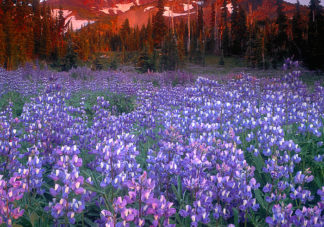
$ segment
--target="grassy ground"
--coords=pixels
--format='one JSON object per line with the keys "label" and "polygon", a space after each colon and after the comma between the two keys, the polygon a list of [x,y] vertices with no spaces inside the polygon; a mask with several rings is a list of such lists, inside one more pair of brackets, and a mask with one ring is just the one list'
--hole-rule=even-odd
{"label": "grassy ground", "polygon": [[[226,79],[230,75],[241,73],[245,73],[260,77],[266,77],[283,76],[285,73],[281,67],[274,69],[273,68],[266,70],[256,68],[246,67],[246,63],[244,59],[232,57],[224,57],[224,65],[219,64],[220,60],[220,56],[206,56],[204,65],[195,64],[188,61],[185,61],[180,70],[197,75],[207,75],[211,78],[216,79]],[[88,94],[86,101],[86,105],[89,105],[89,111],[91,107],[90,103],[95,103],[95,98],[98,96],[103,96],[114,106],[118,113],[117,114],[130,112],[133,107],[134,101],[134,97],[128,98],[122,95],[116,95],[107,93],[103,94],[94,92],[92,95]],[[0,98],[0,111],[5,109],[10,100],[13,104],[13,116],[19,116],[22,112],[24,103],[29,101],[30,97],[23,97],[17,92],[9,92],[1,97]],[[311,87],[318,81],[324,87],[324,72],[306,70],[308,69],[301,68],[301,77],[303,81]],[[136,73],[136,70],[132,64],[118,64],[118,70]],[[81,96],[89,92],[80,92],[82,93],[75,94],[70,101],[72,105],[80,102]]]}
{"label": "grassy ground", "polygon": [[224,57],[224,65],[219,64],[220,60],[220,56],[206,56],[205,61],[205,65],[200,65],[192,63],[187,61],[182,69],[185,71],[195,74],[211,74],[215,76],[231,74],[239,73],[243,72],[246,73],[250,73],[256,76],[264,77],[278,75],[280,76],[282,73],[281,68],[275,69],[270,69],[266,70],[255,68],[247,67],[244,59],[235,57]]}
{"label": "grassy ground", "polygon": [[[215,79],[224,77],[224,76],[232,74],[243,73],[251,74],[251,75],[259,77],[266,77],[283,76],[285,73],[280,66],[276,69],[270,68],[266,70],[255,68],[247,67],[244,59],[235,57],[224,57],[224,65],[219,64],[220,60],[220,56],[206,56],[205,61],[205,65],[200,65],[196,64],[186,61],[181,70],[194,74],[200,74],[198,75],[205,74],[210,75]],[[310,85],[313,85],[315,81],[322,81],[323,85],[324,77],[324,72],[320,72],[312,71],[302,68],[301,69],[302,73],[301,75],[304,82]]]}

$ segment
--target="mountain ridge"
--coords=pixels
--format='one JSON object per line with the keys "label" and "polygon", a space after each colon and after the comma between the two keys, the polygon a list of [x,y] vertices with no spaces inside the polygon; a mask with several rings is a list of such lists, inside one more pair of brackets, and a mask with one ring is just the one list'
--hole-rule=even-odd
{"label": "mountain ridge", "polygon": [[[140,26],[147,23],[148,19],[154,15],[157,10],[156,6],[157,0],[63,0],[48,0],[46,3],[56,10],[61,7],[64,9],[65,13],[70,12],[66,17],[66,21],[70,21],[72,23],[73,29],[78,29],[90,23],[103,20],[107,21],[112,20],[116,22],[118,27],[122,24],[125,19],[128,19],[131,27]],[[203,2],[204,15],[205,15],[204,19],[206,22],[210,21],[210,5],[214,3],[214,0],[198,1],[191,1],[188,8],[188,0],[168,1],[164,1],[165,7],[164,16],[177,18],[186,17],[189,9],[191,14],[196,14],[198,4]],[[262,20],[268,18],[273,19],[276,14],[276,0],[236,0],[248,14],[251,5],[252,6],[253,14],[256,19]],[[283,2],[283,6],[284,10],[287,14],[288,18],[291,18],[295,9],[295,4]],[[233,0],[229,0],[227,5],[229,13],[231,11],[230,7]],[[216,4],[221,7],[223,0],[216,0]],[[307,7],[301,6],[302,11],[307,12]]]}

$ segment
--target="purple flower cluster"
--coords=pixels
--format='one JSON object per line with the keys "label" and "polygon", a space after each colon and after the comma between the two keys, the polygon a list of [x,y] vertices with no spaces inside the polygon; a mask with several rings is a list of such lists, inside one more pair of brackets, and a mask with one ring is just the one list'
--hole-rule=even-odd
{"label": "purple flower cluster", "polygon": [[28,159],[25,166],[22,165],[14,175],[17,175],[21,177],[26,185],[27,185],[26,192],[30,192],[34,189],[36,190],[38,194],[42,194],[45,192],[44,191],[41,187],[43,183],[43,175],[44,171],[43,166],[43,157],[39,157],[39,152],[36,147],[28,149],[31,150],[29,153]]}
{"label": "purple flower cluster", "polygon": [[12,116],[12,103],[9,103],[8,107],[2,112],[0,112],[0,172],[6,176],[14,173],[20,165],[19,160],[23,155],[21,154],[19,150],[21,146],[19,142],[17,127],[18,122],[19,124],[19,119],[17,118],[14,119]]}
{"label": "purple flower cluster", "polygon": [[73,138],[78,137],[80,133],[79,127],[83,122],[81,118],[72,115],[77,111],[75,108],[66,106],[66,101],[69,97],[69,95],[62,92],[58,86],[48,87],[48,93],[46,93],[41,96],[35,98],[24,106],[24,110],[21,117],[25,128],[26,133],[23,138],[23,139],[32,146],[35,146],[44,158],[44,162],[48,163],[52,162],[51,157],[52,150],[57,146],[72,146],[76,143]]}
{"label": "purple flower cluster", "polygon": [[207,146],[198,142],[193,142],[189,148],[191,151],[187,153],[184,161],[183,184],[187,190],[191,191],[194,203],[191,205],[186,205],[185,209],[181,210],[180,213],[183,217],[190,216],[192,221],[191,226],[197,226],[199,222],[206,224],[210,222],[210,213],[217,220],[221,217],[226,220],[233,216],[234,213],[233,208],[238,209],[242,218],[250,211],[257,211],[259,207],[253,195],[253,190],[257,189],[259,185],[253,177],[254,173],[254,167],[250,167],[244,159],[244,155],[242,150],[237,149],[235,145],[226,143],[221,143],[219,140],[217,147]]}
{"label": "purple flower cluster", "polygon": [[[113,205],[114,209],[114,214],[107,210],[101,210],[101,219],[99,222],[104,226],[130,226],[130,223],[133,223],[137,226],[143,226],[148,223],[155,227],[163,225],[164,226],[175,226],[175,224],[170,224],[169,218],[176,212],[175,208],[172,208],[173,203],[167,201],[163,195],[159,199],[154,197],[154,193],[155,183],[151,178],[147,178],[147,174],[145,171],[136,181],[135,178],[130,180],[125,183],[128,189],[128,195],[116,198]],[[117,214],[120,214],[121,221],[117,222]]]}
{"label": "purple flower cluster", "polygon": [[301,209],[293,210],[293,206],[291,203],[287,205],[283,205],[277,204],[273,206],[272,211],[273,214],[272,217],[267,217],[265,222],[272,226],[281,226],[285,227],[292,226],[305,226],[309,227],[313,226],[315,227],[319,227],[324,225],[324,217],[322,214],[324,204],[322,202],[312,208],[308,208],[304,206]]}
{"label": "purple flower cluster", "polygon": [[[23,80],[15,83],[1,77],[4,73],[0,68],[0,85],[8,86],[8,90],[18,90],[25,86],[24,95],[35,94],[37,89],[43,91],[24,105],[22,116],[14,119],[12,115],[12,102],[0,115],[0,223],[13,224],[14,220],[23,215],[27,221],[33,204],[30,197],[45,201],[47,212],[51,213],[55,224],[81,224],[81,219],[90,222],[102,217],[97,224],[104,226],[170,226],[177,224],[184,226],[217,225],[235,222],[248,224],[276,226],[323,226],[324,190],[322,186],[323,170],[323,152],[324,87],[316,83],[312,92],[300,78],[300,71],[296,70],[297,63],[288,59],[283,67],[288,73],[280,78],[258,78],[242,73],[221,82],[201,77],[193,84],[170,86],[170,80],[190,81],[193,76],[177,73],[153,75],[160,80],[160,87],[153,86],[153,78],[122,73],[94,72],[80,68],[67,73],[49,73],[43,70],[24,72],[38,78],[29,82]],[[69,92],[82,92],[87,91],[116,92],[137,96],[136,108],[132,113],[117,115],[104,97],[98,97],[91,111],[82,98],[79,107],[68,106]],[[71,72],[83,77],[89,75],[89,81],[72,79]],[[24,73],[21,68],[17,75],[9,74],[15,79]],[[44,210],[40,202],[38,211]]]}
{"label": "purple flower cluster", "polygon": [[50,189],[50,194],[54,197],[52,202],[50,202],[47,208],[55,219],[59,219],[61,217],[68,217],[69,221],[71,224],[75,223],[75,217],[76,213],[81,213],[85,208],[85,201],[88,196],[86,191],[83,186],[84,182],[84,177],[80,175],[79,169],[82,165],[82,159],[78,155],[80,152],[75,145],[72,147],[64,146],[62,148],[54,150],[53,155],[56,161],[54,165],[51,173],[49,176],[54,182],[54,187]]}
{"label": "purple flower cluster", "polygon": [[4,180],[2,175],[0,175],[0,225],[4,223],[8,226],[12,226],[12,219],[17,219],[23,215],[24,211],[23,209],[16,205],[16,201],[20,200],[23,196],[26,189],[26,184],[25,184],[17,177],[11,177],[8,181]]}
{"label": "purple flower cluster", "polygon": [[159,145],[159,150],[155,151],[151,149],[148,151],[148,155],[147,160],[149,173],[148,173],[151,178],[155,179],[160,190],[158,191],[165,192],[167,197],[171,189],[171,185],[177,183],[177,177],[180,173],[182,164],[182,157],[184,154],[184,148],[182,145],[182,137],[178,129],[171,126],[162,132],[164,137],[161,139]]}
{"label": "purple flower cluster", "polygon": [[102,179],[100,185],[103,189],[109,185],[111,185],[116,188],[120,188],[124,183],[124,182],[137,176],[140,171],[139,165],[136,162],[136,156],[139,154],[137,150],[135,145],[131,142],[134,136],[129,134],[119,135],[116,139],[104,139],[103,143],[98,143],[95,150],[90,153],[95,154],[95,159],[91,166],[100,174]]}

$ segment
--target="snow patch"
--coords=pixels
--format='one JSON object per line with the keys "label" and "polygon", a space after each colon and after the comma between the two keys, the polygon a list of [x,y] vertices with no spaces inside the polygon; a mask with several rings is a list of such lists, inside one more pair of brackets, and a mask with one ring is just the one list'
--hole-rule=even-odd
{"label": "snow patch", "polygon": [[[230,14],[232,14],[233,11],[233,7],[231,3],[228,3],[226,6],[226,7]],[[224,7],[221,7],[222,10]]]}
{"label": "snow patch", "polygon": [[[52,16],[54,17],[58,17],[59,15],[59,13],[60,9],[52,9]],[[69,16],[72,12],[73,11],[67,10],[62,10],[63,14],[64,19],[65,18]]]}
{"label": "snow patch", "polygon": [[106,14],[110,14],[109,13],[110,8],[102,8],[104,9],[100,9],[100,11]]}
{"label": "snow patch", "polygon": [[146,7],[144,10],[144,12],[148,11],[154,8],[154,6],[148,6],[150,7]]}
{"label": "snow patch", "polygon": [[103,8],[99,11],[106,13],[106,14],[110,14],[109,13],[111,9],[115,14],[117,14],[119,10],[120,11],[124,13],[128,11],[129,9],[130,11],[130,8],[134,6],[134,5],[133,1],[132,3],[122,4],[118,4],[114,5],[117,7],[109,8]]}
{"label": "snow patch", "polygon": [[192,4],[185,4],[184,2],[183,7],[184,7],[184,11],[186,11],[190,10],[194,8]]}
{"label": "snow patch", "polygon": [[94,23],[95,21],[88,20],[76,19],[75,15],[70,17],[66,18],[66,23],[70,22],[71,25],[73,30],[77,30],[81,29],[81,28],[86,26],[86,25]]}
{"label": "snow patch", "polygon": [[[169,8],[171,7],[164,7],[164,11],[163,16],[168,17],[173,17],[184,16],[188,14],[189,13],[175,13]],[[195,12],[190,12],[190,14],[194,13]]]}
{"label": "snow patch", "polygon": [[228,3],[226,6],[230,14],[232,14],[233,10],[233,6],[232,3]]}
{"label": "snow patch", "polygon": [[[68,10],[62,10],[63,14],[63,16],[65,19],[65,25],[70,22],[71,25],[72,23],[72,28],[73,30],[77,30],[89,24],[91,24],[95,22],[96,21],[86,20],[78,19],[74,16],[72,16],[72,11]],[[58,17],[60,9],[53,9],[52,12],[52,17]]]}

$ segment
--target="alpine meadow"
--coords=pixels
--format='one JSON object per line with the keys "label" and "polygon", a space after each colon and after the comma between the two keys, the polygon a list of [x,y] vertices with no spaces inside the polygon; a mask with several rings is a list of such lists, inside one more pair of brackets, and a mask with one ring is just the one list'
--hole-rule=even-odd
{"label": "alpine meadow", "polygon": [[206,0],[202,1],[182,0],[0,0],[0,227],[208,227],[324,227],[324,2],[319,0]]}

